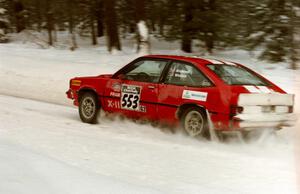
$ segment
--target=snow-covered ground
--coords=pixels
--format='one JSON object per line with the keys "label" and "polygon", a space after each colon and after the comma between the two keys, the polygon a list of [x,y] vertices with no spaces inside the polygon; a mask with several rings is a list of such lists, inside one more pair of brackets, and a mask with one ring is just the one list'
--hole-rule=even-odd
{"label": "snow-covered ground", "polygon": [[[103,118],[99,125],[90,125],[82,123],[79,119],[77,111],[66,98],[65,94],[71,77],[85,75],[96,75],[104,73],[112,73],[136,57],[130,49],[110,56],[103,47],[93,48],[82,48],[73,52],[68,50],[50,49],[39,49],[18,43],[0,44],[0,187],[0,193],[127,193],[256,193],[286,193],[293,194],[299,192],[300,176],[300,121],[295,127],[285,128],[278,132],[277,136],[266,137],[263,141],[249,144],[238,142],[231,142],[227,144],[213,142],[201,141],[191,138],[180,132],[174,134],[146,125],[142,125],[127,121],[113,121]],[[248,65],[264,75],[291,93],[296,93],[296,112],[300,113],[300,70],[295,71],[273,65],[267,65],[252,58],[243,50],[217,52],[215,57],[236,61]],[[177,54],[178,51],[171,50],[172,44],[163,43],[164,48],[155,49],[153,53],[162,53]]]}

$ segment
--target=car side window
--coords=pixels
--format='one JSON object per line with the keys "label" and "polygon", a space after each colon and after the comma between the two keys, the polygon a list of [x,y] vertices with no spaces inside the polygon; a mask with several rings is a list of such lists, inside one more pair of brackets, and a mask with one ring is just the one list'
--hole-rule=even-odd
{"label": "car side window", "polygon": [[129,71],[124,74],[125,75],[125,79],[130,80],[145,82],[150,82],[155,83],[159,82],[159,77],[160,79],[161,74],[167,63],[167,61],[159,60],[154,60],[148,59],[146,60],[142,60],[135,63],[132,66],[129,70]]}
{"label": "car side window", "polygon": [[171,63],[171,66],[168,71],[166,76],[165,83],[170,84],[186,86],[197,87],[207,87],[212,86],[212,83],[204,76],[202,72],[201,72],[193,66],[183,62],[176,62],[178,61]]}

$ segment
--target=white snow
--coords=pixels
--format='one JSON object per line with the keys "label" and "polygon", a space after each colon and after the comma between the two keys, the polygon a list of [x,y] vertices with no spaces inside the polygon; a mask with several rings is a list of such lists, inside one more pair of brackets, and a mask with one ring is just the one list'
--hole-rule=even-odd
{"label": "white snow", "polygon": [[93,172],[85,171],[77,167],[43,154],[38,153],[26,148],[26,146],[21,146],[14,142],[1,139],[0,140],[0,160],[1,158],[0,167],[1,172],[0,181],[1,181],[0,188],[0,193],[7,194],[27,193],[60,194],[69,194],[84,193],[95,194],[104,193],[111,194],[124,193],[124,191],[137,194],[144,193],[160,193],[160,192],[144,187],[140,187],[124,182]]}
{"label": "white snow", "polygon": [[5,13],[7,10],[3,8],[0,8],[0,14],[5,14]]}
{"label": "white snow", "polygon": [[141,20],[137,23],[137,27],[139,36],[139,43],[138,54],[141,55],[146,55],[150,53],[149,32],[148,28],[145,21]]}
{"label": "white snow", "polygon": [[281,193],[296,193],[296,176],[292,145],[287,138],[284,133],[277,138],[255,145],[241,145],[237,144],[227,145],[195,140],[180,134],[167,134],[146,125],[141,126],[130,122],[116,122],[105,120],[98,125],[90,125],[81,123],[78,118],[76,109],[62,106],[4,96],[0,96],[1,111],[0,116],[0,142],[1,172],[0,193],[9,193],[15,189],[15,193],[20,193],[24,187],[27,193],[40,193],[40,188],[50,193],[87,193],[88,189],[105,193],[105,189],[113,189],[117,193],[122,193],[122,187],[126,188],[127,193],[132,193],[130,185],[134,185],[133,191],[141,187],[159,190],[163,193]]}
{"label": "white snow", "polygon": [[[194,139],[187,136],[180,131],[175,134],[146,125],[137,124],[130,121],[122,121],[118,119],[112,121],[107,118],[101,117],[101,123],[96,125],[90,125],[82,123],[79,118],[77,109],[66,99],[65,92],[68,88],[69,80],[73,76],[94,75],[105,73],[112,73],[135,58],[136,54],[128,49],[115,55],[108,54],[105,47],[91,48],[81,48],[72,52],[68,50],[48,49],[38,49],[29,44],[12,43],[10,44],[0,44],[0,185],[0,193],[104,193],[160,193],[222,193],[226,194],[241,193],[280,194],[284,193],[295,194],[299,192],[300,178],[300,136],[299,132],[300,122],[294,127],[285,128],[278,132],[277,136],[268,136],[258,142],[249,144],[233,141],[226,144]],[[300,113],[300,70],[295,71],[273,65],[264,64],[253,59],[246,52],[237,50],[219,53],[212,57],[243,63],[269,78],[290,93],[296,93],[296,112]],[[169,50],[172,46],[162,42],[166,47],[160,50],[155,48],[154,52],[175,54],[179,51]]]}
{"label": "white snow", "polygon": [[137,23],[139,35],[141,36],[140,39],[141,37],[141,41],[148,41],[149,35],[149,31],[146,25],[146,22],[142,20]]}

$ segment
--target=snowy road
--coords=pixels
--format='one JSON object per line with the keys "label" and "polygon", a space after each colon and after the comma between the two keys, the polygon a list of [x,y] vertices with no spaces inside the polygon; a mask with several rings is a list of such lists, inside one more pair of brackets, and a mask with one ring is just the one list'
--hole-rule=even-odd
{"label": "snowy road", "polygon": [[85,193],[86,189],[91,189],[91,193],[96,193],[114,188],[120,192],[124,186],[129,193],[147,191],[152,192],[149,188],[166,193],[275,193],[296,193],[296,177],[293,144],[289,141],[284,133],[260,143],[248,145],[237,143],[232,143],[228,145],[209,142],[198,141],[181,134],[172,135],[146,125],[140,126],[130,122],[113,122],[106,119],[97,125],[90,125],[82,123],[78,119],[77,110],[73,108],[0,95],[0,172],[0,193],[18,193],[24,189],[25,193],[41,193],[45,187],[48,193]]}
{"label": "snowy road", "polygon": [[[297,169],[300,175],[300,136],[299,132],[300,120],[297,126],[280,131],[277,136],[271,136],[260,142],[249,144],[244,144],[240,142],[233,142],[225,144],[195,140],[181,133],[174,134],[146,125],[140,125],[127,121],[111,121],[103,117],[99,125],[90,125],[82,123],[79,119],[77,109],[70,106],[71,102],[66,99],[65,95],[70,77],[83,75],[93,75],[112,72],[137,56],[133,54],[120,53],[114,56],[108,55],[104,52],[94,49],[84,49],[73,52],[65,50],[28,48],[24,45],[14,44],[2,44],[0,49],[0,193],[9,194],[55,193],[59,194],[72,193],[179,193],[194,194],[192,193],[252,194],[281,193],[296,194],[300,179],[297,184]],[[300,113],[300,84],[299,71],[293,71],[282,68],[270,70],[255,66],[257,62],[243,52],[224,53],[219,56],[228,59],[233,56],[233,60],[249,64],[288,91],[296,94],[296,112]]]}
{"label": "snowy road", "polygon": [[62,162],[46,156],[44,154],[36,153],[21,146],[7,141],[0,140],[0,160],[1,158],[0,166],[1,174],[0,179],[1,183],[0,188],[0,193],[7,194],[33,193],[46,194],[83,194],[81,193],[97,194],[101,193],[112,194],[124,193],[124,192],[137,194],[144,193],[160,193],[152,189],[140,187],[119,181],[106,176],[100,175],[96,173],[84,171],[77,167],[66,164]]}

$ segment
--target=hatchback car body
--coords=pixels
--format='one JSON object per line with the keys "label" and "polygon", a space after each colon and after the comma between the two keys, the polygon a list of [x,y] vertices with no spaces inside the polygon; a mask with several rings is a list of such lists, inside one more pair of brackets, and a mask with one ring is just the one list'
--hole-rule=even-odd
{"label": "hatchback car body", "polygon": [[206,135],[209,127],[219,131],[239,131],[256,129],[262,127],[280,128],[291,125],[295,119],[293,112],[294,100],[294,95],[286,92],[273,83],[257,73],[238,63],[193,57],[162,55],[150,55],[138,58],[122,68],[114,74],[109,74],[92,77],[77,77],[70,80],[70,88],[67,92],[67,96],[73,100],[75,105],[79,106],[79,113],[83,122],[95,123],[100,108],[107,112],[114,113],[120,113],[132,118],[143,119],[177,125],[181,123],[183,127],[191,136]]}

